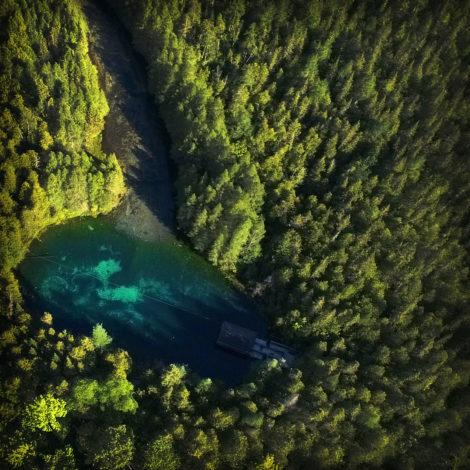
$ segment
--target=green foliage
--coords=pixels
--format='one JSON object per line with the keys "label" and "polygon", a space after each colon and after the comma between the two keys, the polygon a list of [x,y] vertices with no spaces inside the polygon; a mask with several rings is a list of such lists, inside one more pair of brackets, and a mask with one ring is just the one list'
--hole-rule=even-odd
{"label": "green foliage", "polygon": [[177,168],[178,223],[195,248],[223,270],[238,275],[270,320],[271,331],[300,349],[296,370],[282,369],[276,360],[260,364],[244,384],[229,390],[208,379],[194,380],[189,370],[180,364],[143,371],[134,385],[126,378],[131,364],[125,352],[112,350],[102,327],[92,339],[73,338],[69,333],[48,334],[53,319],[45,314],[38,327],[21,309],[19,288],[10,270],[21,260],[31,239],[46,225],[72,216],[109,211],[123,191],[123,180],[115,157],[99,151],[99,139],[107,106],[88,55],[86,24],[76,2],[7,1],[0,6],[2,66],[0,76],[0,182],[1,350],[8,366],[1,372],[1,467],[192,468],[467,468],[470,462],[469,356],[466,341],[470,332],[468,275],[470,170],[469,163],[469,54],[470,8],[463,2],[284,1],[221,1],[125,0],[114,2],[149,65],[149,80],[172,140],[172,155]]}
{"label": "green foliage", "polygon": [[168,434],[159,436],[150,442],[145,448],[142,465],[144,469],[151,470],[175,470],[179,467],[180,463],[173,446],[173,439],[171,435]]}
{"label": "green foliage", "polygon": [[134,413],[137,408],[137,403],[132,396],[134,388],[132,384],[126,378],[111,378],[103,382],[90,379],[79,380],[72,390],[73,399],[70,406],[80,412],[85,412],[94,406],[98,406],[102,409],[107,408],[117,411]]}
{"label": "green foliage", "polygon": [[112,339],[102,325],[103,324],[96,324],[93,329],[92,336],[93,343],[96,348],[101,350],[105,348],[112,342]]}
{"label": "green foliage", "polygon": [[58,419],[67,416],[66,402],[60,398],[56,398],[51,394],[50,394],[38,396],[32,403],[27,406],[24,414],[23,423],[23,427],[33,430],[39,430],[44,432],[59,431],[63,428]]}
{"label": "green foliage", "polygon": [[134,452],[134,440],[132,432],[128,430],[125,425],[107,427],[103,429],[98,429],[85,437],[82,437],[82,444],[88,463],[97,468],[108,470],[126,468],[132,460]]}
{"label": "green foliage", "polygon": [[77,468],[72,447],[67,445],[64,449],[58,449],[54,454],[50,455],[44,455],[43,458],[44,462],[49,470],[74,470]]}
{"label": "green foliage", "polygon": [[99,385],[96,380],[85,379],[79,381],[74,387],[72,394],[73,398],[72,405],[74,408],[80,412],[85,412],[91,407],[98,403],[98,396]]}
{"label": "green foliage", "polygon": [[12,440],[11,438],[8,443],[4,444],[2,451],[2,456],[6,464],[11,468],[19,468],[28,465],[36,455],[36,446],[34,442],[28,442],[20,433],[15,433]]}

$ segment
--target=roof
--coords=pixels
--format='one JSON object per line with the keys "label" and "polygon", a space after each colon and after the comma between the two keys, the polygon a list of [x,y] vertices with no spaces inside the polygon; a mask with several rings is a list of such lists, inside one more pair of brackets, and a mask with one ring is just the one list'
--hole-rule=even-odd
{"label": "roof", "polygon": [[237,352],[244,354],[249,354],[250,350],[251,350],[257,336],[257,332],[231,323],[226,321],[224,321],[221,327],[217,341],[217,344]]}

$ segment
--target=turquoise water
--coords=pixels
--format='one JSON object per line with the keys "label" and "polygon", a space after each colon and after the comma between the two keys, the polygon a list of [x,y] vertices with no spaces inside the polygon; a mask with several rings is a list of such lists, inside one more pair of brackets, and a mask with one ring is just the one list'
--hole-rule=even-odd
{"label": "turquoise water", "polygon": [[233,289],[213,267],[175,240],[153,243],[136,240],[118,231],[105,219],[83,218],[50,228],[32,244],[29,254],[19,269],[26,295],[28,307],[37,312],[50,311],[54,316],[56,328],[66,328],[70,331],[89,334],[94,324],[101,323],[114,338],[113,345],[128,350],[135,360],[161,360],[165,363],[184,363],[200,375],[218,378],[230,384],[238,383],[249,369],[251,361],[219,349],[215,343],[222,320],[227,320],[258,331],[263,337],[266,325],[245,296]]}

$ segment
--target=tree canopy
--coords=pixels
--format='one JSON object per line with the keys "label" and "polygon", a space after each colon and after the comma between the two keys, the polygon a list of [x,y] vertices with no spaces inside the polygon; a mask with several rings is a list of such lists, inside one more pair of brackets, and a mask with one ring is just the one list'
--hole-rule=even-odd
{"label": "tree canopy", "polygon": [[103,324],[96,324],[93,329],[92,335],[92,339],[94,346],[98,349],[103,349],[107,346],[112,342],[112,339],[102,325]]}
{"label": "tree canopy", "polygon": [[87,25],[79,1],[6,0],[0,4],[0,310],[0,348],[4,365],[0,372],[0,466],[6,468],[257,468],[468,468],[470,464],[469,256],[470,144],[470,3],[457,1],[377,2],[370,0],[219,0],[119,0],[112,3],[148,65],[149,85],[169,134],[176,176],[177,217],[180,231],[196,250],[244,287],[268,319],[271,332],[298,348],[299,355],[293,369],[282,368],[276,360],[257,363],[243,384],[230,388],[208,378],[198,378],[183,364],[131,369],[130,355],[115,347],[103,326],[97,324],[89,337],[54,330],[53,313],[31,317],[25,310],[14,271],[32,239],[48,225],[77,215],[105,213],[117,204],[125,187],[116,157],[101,151],[100,138],[108,108],[88,51]]}

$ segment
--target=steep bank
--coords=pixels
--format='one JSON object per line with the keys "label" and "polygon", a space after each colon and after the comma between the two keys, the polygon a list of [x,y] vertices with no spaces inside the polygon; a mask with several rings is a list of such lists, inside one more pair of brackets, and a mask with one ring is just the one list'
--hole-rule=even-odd
{"label": "steep bank", "polygon": [[152,98],[148,92],[144,65],[131,46],[126,32],[115,17],[95,4],[86,3],[83,8],[88,22],[90,33],[90,54],[99,72],[100,83],[106,95],[110,110],[107,116],[103,136],[103,147],[106,152],[111,152],[116,154],[122,168],[128,188],[127,195],[111,217],[118,228],[130,234],[149,241],[161,240],[171,237],[171,232],[175,229],[174,214],[173,189],[168,162],[168,144],[163,126],[157,115]]}

